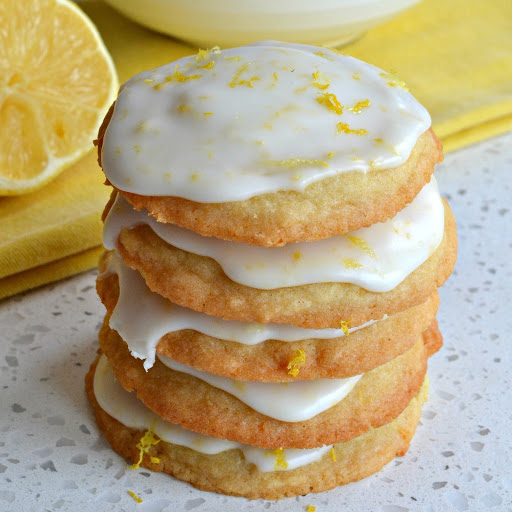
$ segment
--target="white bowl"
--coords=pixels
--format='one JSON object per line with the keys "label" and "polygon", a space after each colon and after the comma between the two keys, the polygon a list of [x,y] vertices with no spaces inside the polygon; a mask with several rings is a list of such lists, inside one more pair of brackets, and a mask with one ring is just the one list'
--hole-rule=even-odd
{"label": "white bowl", "polygon": [[369,29],[390,19],[420,0],[104,0],[109,4],[131,19],[154,30],[182,39],[202,48],[218,45],[222,47],[238,46],[260,40],[272,39],[316,45],[339,46],[356,38]]}

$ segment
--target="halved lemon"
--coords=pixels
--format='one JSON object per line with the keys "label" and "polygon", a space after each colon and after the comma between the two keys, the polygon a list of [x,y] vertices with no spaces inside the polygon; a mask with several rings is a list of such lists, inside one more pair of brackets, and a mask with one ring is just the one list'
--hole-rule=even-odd
{"label": "halved lemon", "polygon": [[38,188],[76,161],[90,149],[106,111],[116,96],[118,85],[116,73],[112,60],[93,24],[77,6],[68,0],[0,0],[0,195],[22,194]]}

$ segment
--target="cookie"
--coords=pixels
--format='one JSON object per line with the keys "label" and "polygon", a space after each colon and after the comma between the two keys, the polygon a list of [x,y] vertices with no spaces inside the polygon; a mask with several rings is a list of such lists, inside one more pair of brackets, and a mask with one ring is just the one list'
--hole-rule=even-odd
{"label": "cookie", "polygon": [[174,223],[204,235],[272,248],[295,241],[313,241],[344,233],[391,218],[415,197],[429,180],[436,164],[442,160],[441,144],[430,128],[431,121],[427,112],[409,93],[401,81],[377,68],[347,56],[309,46],[268,41],[230,50],[182,58],[176,62],[138,75],[122,86],[117,101],[105,119],[97,139],[99,161],[109,182],[138,209],[147,208],[159,221]]}
{"label": "cookie", "polygon": [[396,168],[362,173],[356,171],[331,177],[308,186],[304,192],[286,191],[263,195],[239,202],[217,203],[200,203],[177,197],[161,196],[144,196],[118,190],[138,210],[145,209],[161,222],[170,222],[194,231],[202,235],[267,247],[276,247],[299,241],[314,241],[345,233],[389,219],[413,200],[422,188],[428,182],[436,164],[442,161],[442,147],[434,131],[430,130],[421,136],[407,162]]}
{"label": "cookie", "polygon": [[[279,382],[296,380],[288,371],[288,363],[299,349],[304,350],[306,362],[300,368],[300,379],[331,378],[344,378],[366,372],[390,360],[408,350],[416,341],[418,334],[426,330],[435,317],[439,302],[437,290],[424,303],[390,316],[385,319],[344,336],[332,339],[306,339],[288,342],[271,339],[252,345],[217,338],[192,329],[186,329],[168,333],[161,338],[156,348],[157,353],[189,366],[215,374],[239,380],[255,380],[263,382]],[[97,291],[110,317],[116,305],[119,295],[119,278],[115,273],[97,280]],[[100,261],[100,273],[107,270],[106,257]],[[151,317],[144,317],[137,321],[151,323]]]}
{"label": "cookie", "polygon": [[[422,404],[426,401],[428,385],[425,383],[418,393],[409,403],[399,416],[387,424],[370,430],[364,434],[349,441],[336,444],[320,460],[298,468],[286,471],[261,472],[252,464],[246,461],[241,451],[236,449],[212,455],[203,454],[189,448],[161,441],[143,455],[141,466],[153,471],[164,472],[203,490],[256,499],[260,498],[272,500],[315,492],[320,492],[361,479],[378,471],[396,456],[402,456],[406,453],[420,418]],[[139,459],[139,450],[136,446],[144,435],[144,431],[126,427],[101,409],[94,395],[93,381],[96,364],[95,360],[86,377],[86,390],[100,429],[112,447],[118,454],[135,464]]]}
{"label": "cookie", "polygon": [[222,318],[261,323],[281,323],[310,328],[338,328],[341,322],[350,320],[353,326],[380,319],[386,314],[390,315],[424,302],[449,276],[455,263],[457,243],[455,222],[449,206],[445,201],[445,234],[440,245],[427,261],[406,277],[397,287],[385,293],[371,292],[349,283],[321,283],[268,290],[263,290],[242,285],[233,281],[227,277],[217,262],[210,258],[181,250],[165,242],[147,225],[141,225],[121,231],[118,241],[118,252],[127,265],[141,273],[151,290],[182,306]]}
{"label": "cookie", "polygon": [[[283,422],[264,415],[249,407],[233,396],[198,379],[184,373],[171,370],[158,360],[147,373],[143,368],[142,362],[131,356],[126,345],[119,335],[104,323],[99,335],[101,349],[106,354],[116,376],[123,387],[128,391],[136,390],[138,398],[159,416],[168,421],[179,424],[185,428],[210,436],[267,448],[283,447],[308,448],[346,441],[396,418],[418,391],[425,376],[428,354],[422,338],[408,351],[389,362],[363,375],[349,394],[334,406],[309,420],[298,422]],[[439,333],[433,335],[438,346],[442,343]]]}

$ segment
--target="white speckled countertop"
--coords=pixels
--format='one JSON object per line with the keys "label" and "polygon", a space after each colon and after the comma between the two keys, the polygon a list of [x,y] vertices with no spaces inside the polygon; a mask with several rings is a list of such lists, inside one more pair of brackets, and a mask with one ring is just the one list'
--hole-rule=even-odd
{"label": "white speckled countertop", "polygon": [[[83,389],[83,379],[97,348],[96,336],[104,310],[94,291],[95,271],[0,302],[0,382],[1,386],[0,447],[0,511],[152,511],[207,511],[240,512],[245,510],[304,511],[309,503],[319,512],[426,512],[481,511],[512,512],[512,352],[509,339],[512,327],[512,133],[446,156],[436,173],[442,193],[450,200],[459,226],[459,257],[455,272],[441,292],[441,308],[438,317],[446,345],[430,362],[431,396],[409,453],[366,480],[321,494],[272,502],[232,498],[199,491],[165,475],[153,474],[143,469],[127,471],[125,462],[111,450],[98,431]],[[138,505],[126,492],[131,489],[145,501]]]}

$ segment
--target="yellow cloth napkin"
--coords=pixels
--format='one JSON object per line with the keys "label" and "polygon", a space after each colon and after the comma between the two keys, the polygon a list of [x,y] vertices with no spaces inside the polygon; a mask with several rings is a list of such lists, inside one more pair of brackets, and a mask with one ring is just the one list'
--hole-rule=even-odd
{"label": "yellow cloth napkin", "polygon": [[344,48],[343,52],[376,65],[388,71],[394,69],[407,84],[411,92],[430,112],[435,132],[443,142],[445,153],[511,130],[512,124],[512,2],[508,0],[424,0],[398,18],[372,31],[356,42]]}
{"label": "yellow cloth napkin", "polygon": [[[453,150],[512,129],[512,31],[510,27],[512,4],[511,0],[450,0],[425,0],[394,20],[365,34],[361,39],[343,48],[343,52],[372,63],[388,71],[395,70],[432,115],[433,127],[444,143],[445,151]],[[109,193],[108,188],[102,185],[103,177],[92,152],[41,191],[20,198],[0,198],[0,298],[67,276],[94,266],[101,241],[100,213]],[[186,44],[152,32],[133,23],[102,3],[93,1],[79,4],[98,27],[115,61],[121,83],[137,72],[158,66],[197,51]]]}
{"label": "yellow cloth napkin", "polygon": [[0,298],[94,267],[97,261],[93,259],[92,254],[99,254],[96,249],[101,242],[101,212],[109,196],[109,188],[103,185],[105,178],[96,161],[96,152],[91,152],[42,189],[19,197],[0,197],[0,294]]}

